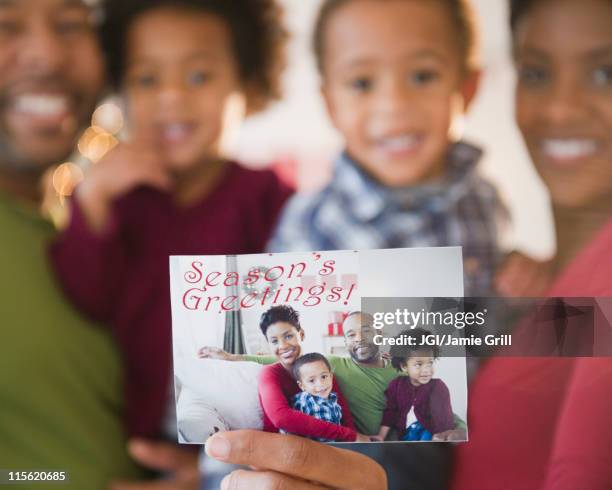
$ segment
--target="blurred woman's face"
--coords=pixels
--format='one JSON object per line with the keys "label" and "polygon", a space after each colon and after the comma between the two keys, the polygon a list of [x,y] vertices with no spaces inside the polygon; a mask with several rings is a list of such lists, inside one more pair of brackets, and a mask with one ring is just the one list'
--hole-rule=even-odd
{"label": "blurred woman's face", "polygon": [[542,0],[526,13],[517,26],[514,45],[518,76],[516,105],[517,121],[537,170],[549,189],[554,206],[569,208],[612,208],[612,2],[608,0]]}
{"label": "blurred woman's face", "polygon": [[282,322],[278,322],[269,326],[266,332],[266,338],[272,352],[278,359],[283,366],[287,367],[291,367],[295,361],[301,354],[301,343],[304,338],[304,334],[303,330],[299,330],[290,323]]}

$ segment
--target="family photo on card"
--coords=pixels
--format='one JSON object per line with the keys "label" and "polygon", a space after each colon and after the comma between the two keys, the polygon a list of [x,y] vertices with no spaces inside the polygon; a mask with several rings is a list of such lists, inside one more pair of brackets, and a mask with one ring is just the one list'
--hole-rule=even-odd
{"label": "family photo on card", "polygon": [[[460,248],[320,252],[234,256],[176,257],[170,258],[176,403],[179,442],[202,443],[216,432],[238,429],[253,429],[298,435],[322,442],[433,441],[440,434],[456,431],[456,439],[467,440],[466,413],[467,388],[465,358],[441,356],[440,347],[422,342],[432,331],[416,326],[401,329],[399,325],[379,326],[375,321],[377,314],[363,309],[365,295],[462,296],[462,264]],[[382,340],[412,337],[414,345],[390,345]]]}

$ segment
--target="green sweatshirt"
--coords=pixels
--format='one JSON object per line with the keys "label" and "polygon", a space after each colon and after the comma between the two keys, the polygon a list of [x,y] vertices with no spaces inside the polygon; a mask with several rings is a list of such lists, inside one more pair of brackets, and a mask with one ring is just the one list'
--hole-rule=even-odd
{"label": "green sweatshirt", "polygon": [[[108,333],[88,323],[71,308],[61,294],[48,269],[46,258],[46,247],[54,232],[53,227],[32,210],[24,208],[7,196],[0,194],[0,338],[0,468],[7,470],[42,470],[67,471],[71,482],[61,488],[104,490],[111,479],[137,477],[141,474],[126,453],[126,440],[121,420],[122,398],[120,359]],[[50,483],[35,484],[21,484],[18,488],[48,488]]]}

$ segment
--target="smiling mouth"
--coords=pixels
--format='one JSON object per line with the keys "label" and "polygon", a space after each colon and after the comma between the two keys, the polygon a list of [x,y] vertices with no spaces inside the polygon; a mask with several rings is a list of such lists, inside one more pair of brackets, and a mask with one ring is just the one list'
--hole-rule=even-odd
{"label": "smiling mouth", "polygon": [[279,357],[282,359],[286,359],[284,360],[290,359],[294,357],[296,352],[296,349],[292,349],[284,352],[279,352]]}
{"label": "smiling mouth", "polygon": [[413,133],[406,133],[397,136],[381,138],[376,141],[376,145],[381,151],[394,156],[394,155],[401,156],[416,153],[420,147],[424,139],[423,136]]}
{"label": "smiling mouth", "polygon": [[16,111],[24,114],[36,116],[49,117],[61,115],[69,111],[69,102],[67,97],[54,95],[41,95],[25,94],[16,97],[13,106]]}
{"label": "smiling mouth", "polygon": [[195,128],[194,124],[180,122],[182,123],[168,123],[159,125],[159,133],[162,144],[171,145],[181,144],[187,142],[191,136]]}
{"label": "smiling mouth", "polygon": [[541,151],[544,156],[549,159],[559,163],[571,163],[575,161],[590,157],[597,153],[598,149],[598,145],[595,140],[586,138],[559,138],[555,139],[551,138],[542,141],[541,146]]}
{"label": "smiling mouth", "polygon": [[35,124],[47,127],[61,125],[65,119],[71,116],[73,105],[70,97],[64,94],[24,93],[12,97],[8,106],[9,113],[18,118]]}
{"label": "smiling mouth", "polygon": [[355,349],[355,350],[358,355],[361,354],[365,354],[370,352],[370,346],[360,346]]}

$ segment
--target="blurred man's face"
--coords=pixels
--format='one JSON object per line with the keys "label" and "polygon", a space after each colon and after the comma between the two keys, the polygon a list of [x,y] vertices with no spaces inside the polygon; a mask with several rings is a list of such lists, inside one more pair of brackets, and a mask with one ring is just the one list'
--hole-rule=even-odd
{"label": "blurred man's face", "polygon": [[88,122],[104,83],[102,58],[91,17],[91,10],[80,0],[0,0],[0,171],[39,174],[48,166],[59,162],[71,153],[79,130]]}
{"label": "blurred man's face", "polygon": [[377,333],[373,326],[373,320],[370,315],[362,314],[356,314],[348,317],[344,322],[343,327],[345,338],[345,342],[348,352],[355,362],[371,362],[377,359],[379,352],[379,348],[374,342],[374,337]]}

